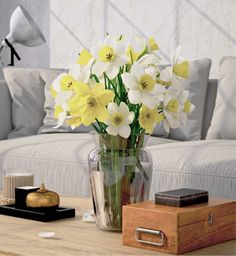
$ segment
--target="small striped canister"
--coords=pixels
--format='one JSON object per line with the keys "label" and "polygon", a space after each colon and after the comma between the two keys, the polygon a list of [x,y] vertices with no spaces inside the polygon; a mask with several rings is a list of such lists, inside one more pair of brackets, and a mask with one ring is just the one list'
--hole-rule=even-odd
{"label": "small striped canister", "polygon": [[27,173],[9,173],[4,176],[3,183],[3,198],[14,200],[15,198],[15,189],[16,187],[29,186],[33,186],[34,184],[34,178],[33,174]]}

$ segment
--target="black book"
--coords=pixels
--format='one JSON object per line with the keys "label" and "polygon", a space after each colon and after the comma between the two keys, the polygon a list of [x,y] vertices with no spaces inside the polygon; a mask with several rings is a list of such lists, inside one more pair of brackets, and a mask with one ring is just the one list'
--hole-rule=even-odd
{"label": "black book", "polygon": [[155,204],[167,205],[168,206],[181,207],[208,202],[208,191],[202,190],[183,188],[175,190],[174,190],[157,193],[155,195]]}

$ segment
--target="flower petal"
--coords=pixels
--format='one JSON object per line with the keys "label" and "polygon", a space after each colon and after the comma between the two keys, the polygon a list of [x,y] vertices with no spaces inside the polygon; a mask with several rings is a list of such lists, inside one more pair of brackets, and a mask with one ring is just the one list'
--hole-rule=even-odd
{"label": "flower petal", "polygon": [[144,67],[136,62],[136,63],[133,64],[131,69],[131,73],[135,78],[138,82],[141,78],[141,77],[145,72]]}
{"label": "flower petal", "polygon": [[108,68],[110,64],[109,62],[101,62],[99,61],[95,63],[94,64],[92,67],[92,73],[97,75],[98,77],[102,75]]}
{"label": "flower petal", "polygon": [[165,82],[170,82],[172,80],[173,74],[172,67],[167,67],[161,71],[160,74],[160,79]]}
{"label": "flower petal", "polygon": [[62,91],[64,92],[59,92],[56,97],[55,100],[56,105],[62,105],[62,103],[65,103],[71,96],[72,98],[73,92],[71,91]]}
{"label": "flower petal", "polygon": [[103,91],[96,97],[99,102],[101,106],[107,106],[109,102],[110,103],[113,100],[114,96],[114,92],[110,90],[105,90]]}
{"label": "flower petal", "polygon": [[99,121],[104,122],[108,119],[109,115],[109,113],[107,109],[108,108],[102,107],[98,108],[97,107],[96,113],[96,117]]}
{"label": "flower petal", "polygon": [[139,90],[131,90],[133,89],[129,90],[128,95],[129,101],[133,104],[137,104],[141,103],[141,94]]}
{"label": "flower petal", "polygon": [[137,82],[134,78],[130,73],[123,73],[122,76],[122,80],[126,87],[130,89],[134,89],[138,87]]}
{"label": "flower petal", "polygon": [[128,138],[130,136],[131,130],[130,126],[128,125],[124,125],[120,127],[119,130],[119,135],[124,138]]}
{"label": "flower petal", "polygon": [[106,129],[107,133],[111,135],[116,136],[118,134],[118,130],[119,128],[112,126],[108,126]]}
{"label": "flower petal", "polygon": [[113,62],[115,63],[113,64],[119,68],[120,67],[121,67],[127,63],[129,61],[127,59],[122,57],[118,55],[119,56],[116,56]]}
{"label": "flower petal", "polygon": [[119,67],[118,67],[113,63],[111,62],[105,72],[106,72],[107,76],[111,79],[115,78],[116,76],[119,72]]}
{"label": "flower petal", "polygon": [[131,124],[133,122],[134,118],[135,117],[134,112],[130,112],[130,113],[126,120],[126,124]]}
{"label": "flower petal", "polygon": [[109,112],[114,113],[119,112],[119,110],[117,104],[113,102],[110,102],[107,107],[109,111]]}
{"label": "flower petal", "polygon": [[86,84],[82,82],[80,82],[78,86],[78,87],[75,88],[75,93],[79,96],[84,97],[82,96],[86,96],[90,94],[91,94],[91,92],[90,87]]}
{"label": "flower petal", "polygon": [[128,117],[129,113],[130,113],[129,110],[128,106],[123,102],[121,102],[119,106],[119,110],[118,111],[123,114],[125,118]]}
{"label": "flower petal", "polygon": [[87,112],[87,113],[81,116],[81,122],[86,126],[88,126],[92,124],[95,120],[94,116]]}
{"label": "flower petal", "polygon": [[170,133],[170,127],[168,122],[165,118],[163,121],[163,125],[164,129],[167,133]]}
{"label": "flower petal", "polygon": [[78,82],[79,78],[81,71],[81,66],[78,64],[73,64],[70,68],[68,73],[75,79],[76,79]]}
{"label": "flower petal", "polygon": [[156,98],[151,95],[146,93],[141,93],[141,100],[144,105],[151,109],[153,109],[159,102],[158,103]]}

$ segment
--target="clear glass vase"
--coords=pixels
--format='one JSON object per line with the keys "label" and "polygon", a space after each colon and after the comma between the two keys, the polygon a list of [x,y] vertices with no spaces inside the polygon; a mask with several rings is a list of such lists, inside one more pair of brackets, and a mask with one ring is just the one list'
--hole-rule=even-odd
{"label": "clear glass vase", "polygon": [[115,231],[122,231],[122,205],[125,205],[148,200],[152,174],[152,158],[150,152],[143,147],[145,142],[145,135],[133,135],[126,139],[119,136],[113,136],[106,134],[99,134],[93,133],[93,135],[96,147],[90,152],[88,163],[89,161],[90,180],[95,216],[97,226],[101,229]]}

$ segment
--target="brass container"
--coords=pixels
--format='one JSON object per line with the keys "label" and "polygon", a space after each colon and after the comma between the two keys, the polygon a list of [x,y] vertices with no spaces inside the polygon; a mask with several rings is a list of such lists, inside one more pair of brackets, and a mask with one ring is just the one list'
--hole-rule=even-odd
{"label": "brass container", "polygon": [[36,209],[43,208],[45,209],[50,208],[56,208],[59,206],[60,200],[59,195],[56,193],[45,188],[44,184],[42,183],[39,190],[29,193],[26,198],[26,203],[27,207],[32,208],[38,208]]}

